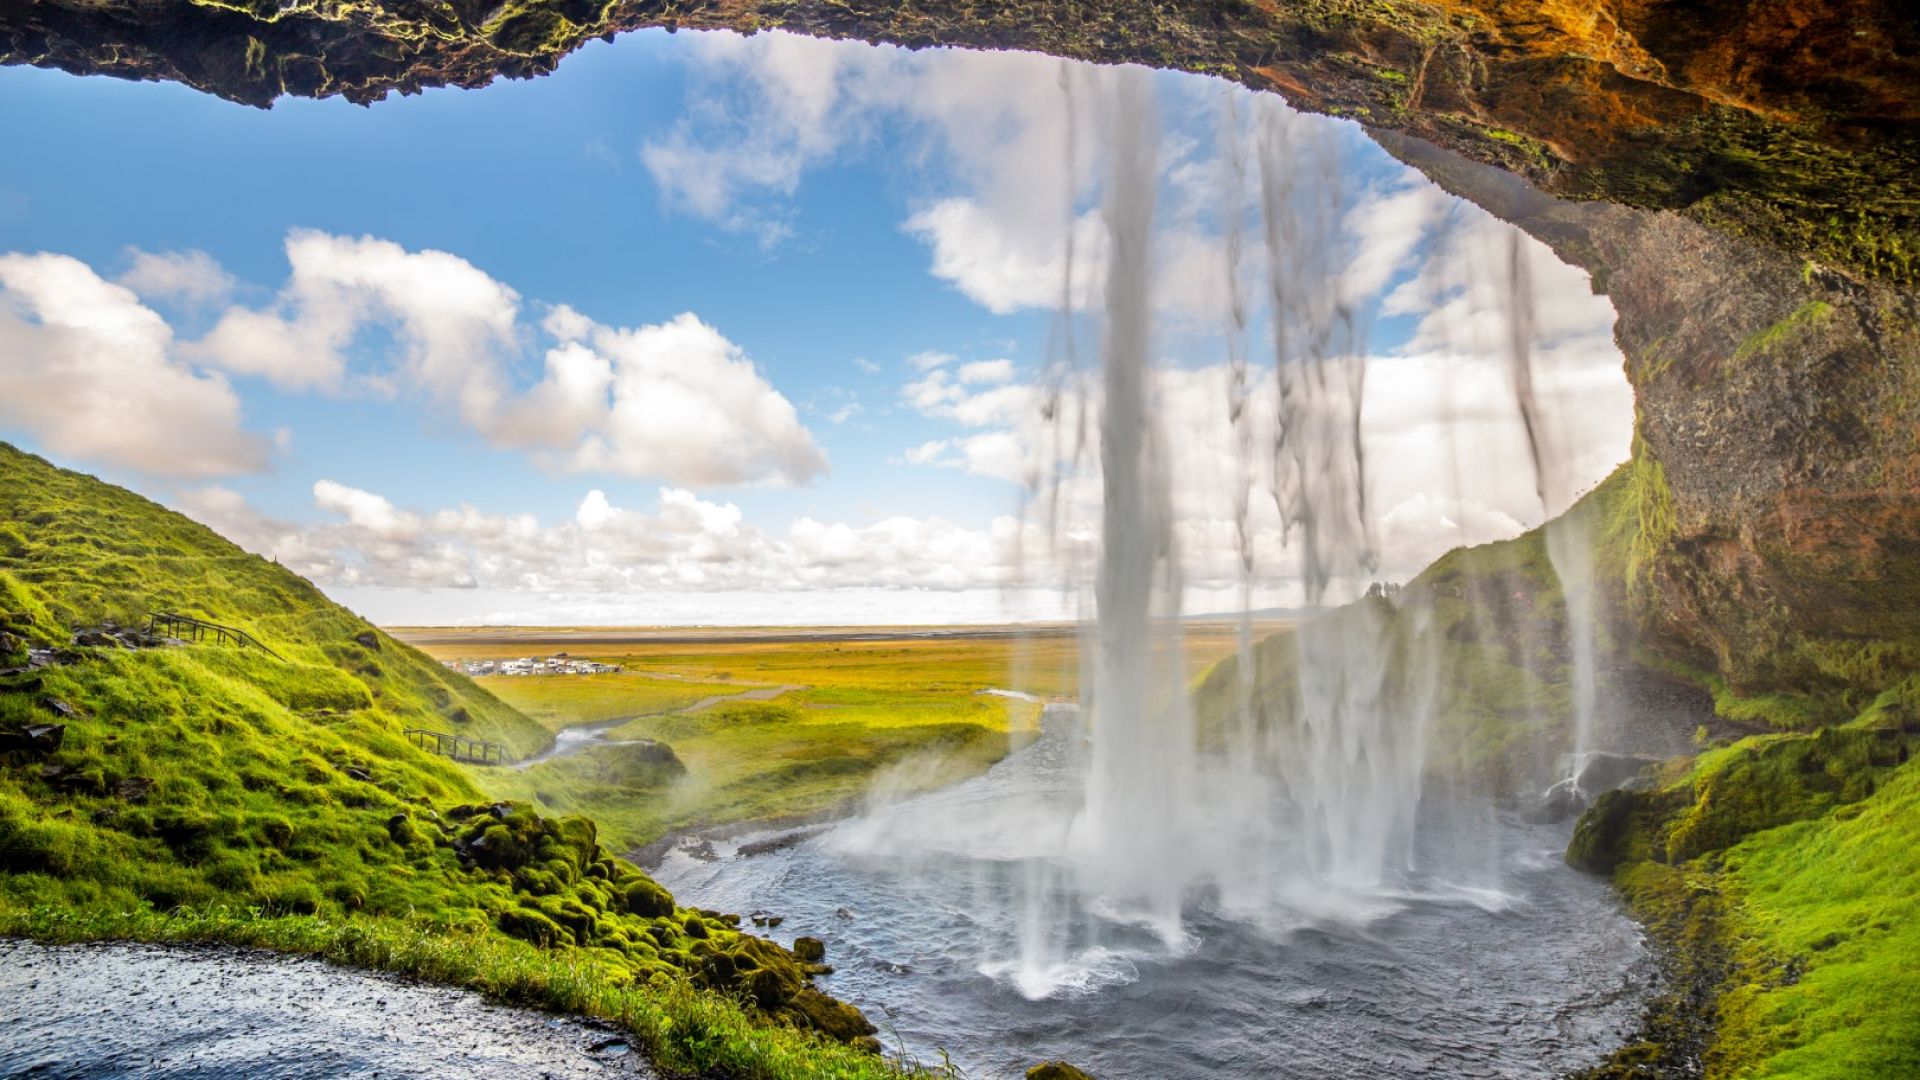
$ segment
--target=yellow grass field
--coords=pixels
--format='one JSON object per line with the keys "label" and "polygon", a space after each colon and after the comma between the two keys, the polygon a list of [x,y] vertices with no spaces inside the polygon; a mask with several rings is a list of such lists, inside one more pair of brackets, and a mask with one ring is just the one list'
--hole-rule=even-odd
{"label": "yellow grass field", "polygon": [[[1008,688],[1052,700],[1070,699],[1078,692],[1080,639],[1071,626],[1015,632],[1002,628],[477,629],[401,628],[391,632],[440,660],[567,655],[624,665],[620,675],[483,676],[479,683],[553,731],[584,724],[610,725],[600,738],[574,753],[521,768],[475,768],[475,780],[494,797],[532,800],[548,811],[594,817],[609,843],[629,850],[683,832],[832,815],[852,810],[877,786],[896,793],[954,782],[986,769],[1031,734],[1040,705],[981,691]],[[1187,626],[1184,662],[1190,680],[1237,647],[1238,627],[1229,623],[1198,623]],[[1279,624],[1260,624],[1254,634],[1271,633]],[[652,743],[672,748],[670,759]]]}

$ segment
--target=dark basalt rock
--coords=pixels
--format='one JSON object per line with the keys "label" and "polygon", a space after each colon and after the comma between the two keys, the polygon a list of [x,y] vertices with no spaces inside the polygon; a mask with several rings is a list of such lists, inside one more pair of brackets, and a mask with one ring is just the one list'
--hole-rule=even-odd
{"label": "dark basalt rock", "polygon": [[802,961],[808,963],[819,963],[825,960],[825,943],[818,938],[807,936],[796,937],[792,952]]}
{"label": "dark basalt rock", "polygon": [[43,697],[39,703],[41,708],[58,716],[65,720],[72,720],[79,717],[79,712],[73,705],[62,699],[54,697]]}
{"label": "dark basalt rock", "polygon": [[63,743],[65,732],[65,724],[35,724],[29,723],[0,728],[0,754],[19,753],[34,757],[43,757],[58,751]]}
{"label": "dark basalt rock", "polygon": [[354,638],[355,643],[361,647],[370,651],[380,651],[381,647],[379,636],[373,631],[369,630],[357,634]]}

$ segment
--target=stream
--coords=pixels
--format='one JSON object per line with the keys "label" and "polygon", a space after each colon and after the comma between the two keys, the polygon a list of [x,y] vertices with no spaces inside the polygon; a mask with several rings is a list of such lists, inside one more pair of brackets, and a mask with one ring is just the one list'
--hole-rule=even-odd
{"label": "stream", "polygon": [[[711,695],[682,708],[622,716],[611,719],[566,727],[555,733],[553,743],[545,750],[518,763],[515,768],[523,770],[541,763],[574,755],[591,746],[602,745],[622,745],[621,741],[610,743],[603,737],[609,732],[638,720],[656,716],[697,713],[729,701],[771,701],[791,691],[807,689],[797,684],[755,687],[732,694]],[[653,740],[627,740],[627,742],[649,742]]]}
{"label": "stream", "polygon": [[871,812],[790,845],[752,844],[766,835],[671,850],[654,873],[682,902],[737,912],[767,911],[784,918],[773,934],[785,944],[801,934],[823,938],[836,971],[824,988],[866,1010],[890,1048],[935,1065],[946,1055],[970,1077],[1016,1077],[1037,1060],[1064,1058],[1103,1078],[1341,1077],[1540,1078],[1596,1062],[1633,1027],[1656,976],[1642,935],[1603,883],[1563,866],[1567,826],[1535,826],[1473,798],[1432,793],[1421,804],[1415,868],[1383,888],[1358,890],[1284,877],[1260,902],[1205,889],[1187,898],[1180,941],[1065,889],[1048,836],[1072,815],[1083,761],[1070,708],[1052,707],[1043,738],[969,782]]}
{"label": "stream", "polygon": [[325,1080],[337,1077],[436,1078],[589,1080],[595,1078],[658,1076],[623,1039],[602,1024],[488,1003],[479,994],[336,967],[318,960],[252,950],[115,943],[55,946],[0,939],[0,1076],[55,1078],[263,1078],[267,1080]]}

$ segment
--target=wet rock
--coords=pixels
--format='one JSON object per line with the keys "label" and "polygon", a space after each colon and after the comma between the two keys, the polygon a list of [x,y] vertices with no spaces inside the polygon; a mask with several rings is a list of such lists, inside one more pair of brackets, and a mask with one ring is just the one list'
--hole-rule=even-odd
{"label": "wet rock", "polygon": [[1557,824],[1578,815],[1588,805],[1588,801],[1581,795],[1573,779],[1567,779],[1554,784],[1533,805],[1523,807],[1522,816],[1530,822],[1545,824]]}
{"label": "wet rock", "polygon": [[910,965],[881,960],[876,966],[882,972],[890,975],[903,976],[912,974],[914,970]]}
{"label": "wet rock", "polygon": [[1025,1075],[1028,1080],[1095,1080],[1088,1073],[1064,1061],[1051,1061],[1038,1064],[1028,1069]]}
{"label": "wet rock", "polygon": [[798,830],[769,838],[742,844],[736,850],[736,856],[743,858],[755,857],[790,849],[823,832],[821,828]]}
{"label": "wet rock", "polygon": [[39,702],[40,707],[67,720],[77,719],[80,714],[74,706],[62,699],[51,697],[45,697]]}
{"label": "wet rock", "polygon": [[843,906],[836,908],[834,913],[835,917],[844,920],[852,921],[855,917],[855,914],[852,909]]}
{"label": "wet rock", "polygon": [[717,862],[719,858],[718,852],[710,840],[690,838],[681,844],[681,851],[690,857],[705,863]]}
{"label": "wet rock", "polygon": [[373,778],[372,774],[367,769],[357,766],[349,766],[342,770],[347,777],[362,782],[371,782]]}
{"label": "wet rock", "polygon": [[813,964],[821,963],[824,959],[826,950],[823,940],[810,936],[802,936],[795,939],[792,951],[797,958],[803,962]]}
{"label": "wet rock", "polygon": [[1654,759],[1630,755],[1601,752],[1587,754],[1573,780],[1587,799],[1597,799],[1601,794],[1630,784],[1650,765],[1656,764]]}
{"label": "wet rock", "polygon": [[1552,785],[1533,805],[1525,808],[1523,814],[1527,820],[1539,823],[1558,823],[1578,815],[1594,804],[1603,793],[1623,787],[1636,785],[1644,770],[1658,762],[1654,758],[1606,752],[1592,752],[1581,757],[1569,776]]}

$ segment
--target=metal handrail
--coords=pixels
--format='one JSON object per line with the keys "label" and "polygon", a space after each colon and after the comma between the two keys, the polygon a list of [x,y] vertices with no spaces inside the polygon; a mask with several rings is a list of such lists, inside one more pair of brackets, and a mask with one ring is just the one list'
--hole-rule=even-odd
{"label": "metal handrail", "polygon": [[465,763],[486,765],[509,764],[508,750],[504,745],[470,737],[418,728],[404,729],[404,735],[419,748]]}
{"label": "metal handrail", "polygon": [[[174,613],[150,613],[147,631],[152,636],[160,636],[163,627],[167,632],[165,636],[183,640],[204,641],[210,632],[218,644],[231,643],[239,647],[254,647],[285,663],[285,659],[245,631]],[[186,634],[179,633],[185,628]]]}

